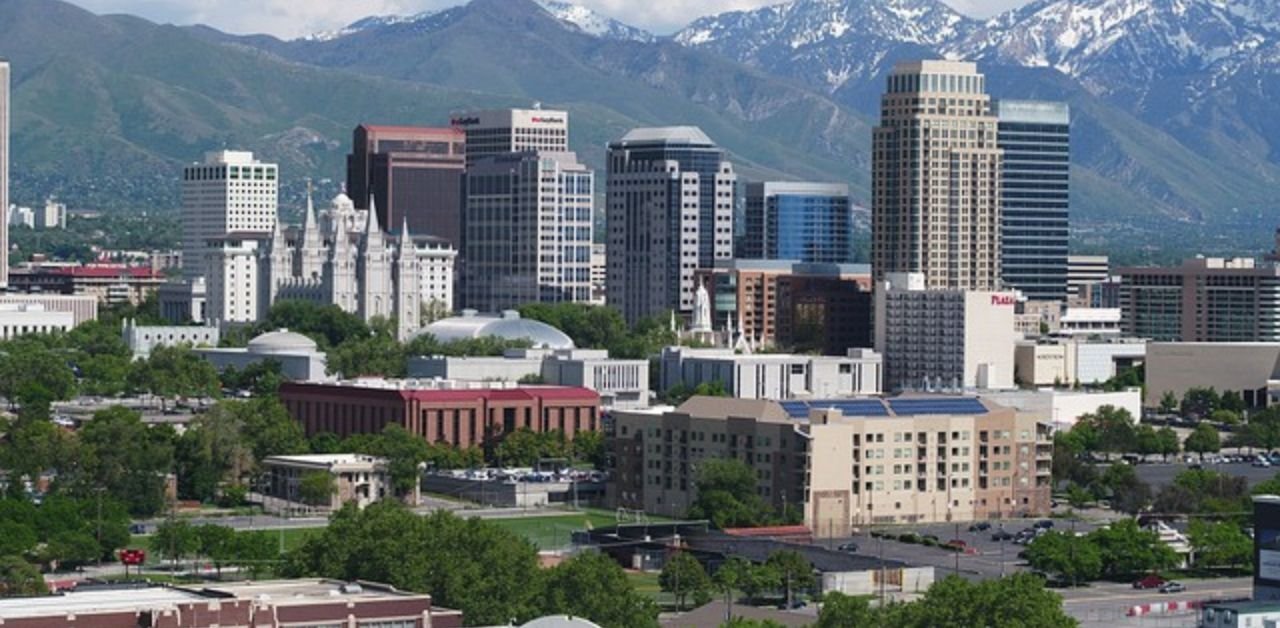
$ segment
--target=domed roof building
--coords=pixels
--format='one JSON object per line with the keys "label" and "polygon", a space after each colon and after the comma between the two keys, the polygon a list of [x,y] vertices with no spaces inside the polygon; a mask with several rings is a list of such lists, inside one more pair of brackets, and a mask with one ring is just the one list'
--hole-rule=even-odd
{"label": "domed roof building", "polygon": [[193,350],[208,361],[220,372],[230,367],[242,370],[252,365],[269,360],[279,363],[282,375],[293,381],[332,381],[334,377],[327,373],[327,355],[319,350],[316,342],[305,335],[284,329],[264,333],[252,338],[244,348],[198,348]]}
{"label": "domed roof building", "polygon": [[533,348],[552,349],[574,349],[575,345],[572,339],[561,331],[540,321],[521,318],[517,311],[505,311],[498,315],[482,315],[473,310],[464,310],[460,316],[438,320],[422,329],[418,334],[430,334],[443,343],[460,340],[489,337],[512,341],[527,340],[531,342]]}
{"label": "domed roof building", "polygon": [[249,353],[259,355],[273,355],[299,353],[313,353],[317,351],[318,347],[317,343],[307,336],[284,329],[264,333],[250,340],[247,347]]}

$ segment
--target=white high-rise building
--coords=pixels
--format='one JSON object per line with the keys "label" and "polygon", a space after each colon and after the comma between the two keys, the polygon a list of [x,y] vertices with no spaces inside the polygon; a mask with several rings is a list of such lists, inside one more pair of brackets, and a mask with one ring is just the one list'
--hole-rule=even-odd
{"label": "white high-rise building", "polygon": [[[10,122],[10,66],[6,60],[0,59],[0,212],[9,212],[9,144]],[[8,267],[9,239],[8,218],[0,215],[0,288],[8,287]]]}
{"label": "white high-rise building", "polygon": [[[207,243],[232,233],[247,237],[255,234],[265,239],[270,238],[277,221],[278,183],[278,165],[257,161],[252,152],[232,151],[214,151],[206,154],[203,162],[185,167],[183,173],[183,260],[207,260]],[[199,262],[184,264],[184,275],[190,280],[205,271]]]}
{"label": "white high-rise building", "polygon": [[465,206],[463,218],[463,300],[465,307],[482,311],[501,311],[532,302],[589,302],[591,297],[590,268],[594,182],[594,172],[579,162],[573,153],[526,152],[486,157],[467,170],[464,186]]}
{"label": "white high-rise building", "polygon": [[[454,310],[454,302],[455,264],[458,253],[446,240],[435,238],[428,238],[425,242],[418,245],[417,252],[420,265],[420,295],[424,306],[433,318],[443,318]],[[424,321],[425,324],[433,321]]]}
{"label": "white high-rise building", "polygon": [[471,112],[455,116],[451,121],[453,126],[466,132],[465,156],[468,169],[483,157],[526,151],[557,152],[569,152],[568,133],[568,114],[564,111],[535,109],[506,109]]}
{"label": "white high-rise building", "polygon": [[265,313],[270,304],[262,302],[265,295],[260,291],[259,277],[260,269],[259,258],[266,246],[265,241],[254,234],[228,234],[208,239],[205,244],[205,270],[203,274],[207,279],[206,310],[205,314],[208,319],[225,323],[254,323]]}
{"label": "white high-rise building", "polygon": [[1020,338],[1015,325],[1016,293],[954,289],[929,289],[924,273],[889,273],[875,288],[875,347],[884,359],[884,388],[885,392],[1007,389],[1014,387],[1015,345]]}
{"label": "white high-rise building", "polygon": [[734,210],[737,176],[722,152],[704,132],[694,126],[635,129],[608,147],[607,216],[607,303],[620,310],[628,323],[674,311],[688,319],[692,314],[696,291],[695,270],[713,268],[716,261],[728,259],[733,256]]}

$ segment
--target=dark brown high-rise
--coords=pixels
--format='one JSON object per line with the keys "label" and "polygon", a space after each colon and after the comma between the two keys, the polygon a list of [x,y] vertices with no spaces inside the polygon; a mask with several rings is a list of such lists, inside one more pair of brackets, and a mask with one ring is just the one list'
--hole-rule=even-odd
{"label": "dark brown high-rise", "polygon": [[460,245],[462,200],[462,178],[465,167],[465,132],[454,128],[391,126],[361,124],[354,130],[352,153],[348,155],[347,193],[359,209],[367,209],[372,199],[376,206],[380,224],[387,230],[397,230],[405,219],[414,235],[429,235],[448,239],[455,247]]}

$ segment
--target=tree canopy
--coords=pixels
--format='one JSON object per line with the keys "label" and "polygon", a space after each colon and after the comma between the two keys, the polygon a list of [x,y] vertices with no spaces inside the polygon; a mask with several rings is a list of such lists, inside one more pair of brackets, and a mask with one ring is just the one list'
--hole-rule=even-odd
{"label": "tree canopy", "polygon": [[349,504],[331,516],[330,525],[288,554],[284,572],[291,577],[320,576],[350,580],[361,579],[385,582],[406,590],[430,592],[436,604],[462,610],[469,625],[493,625],[526,620],[545,614],[572,613],[609,627],[656,626],[657,608],[629,587],[620,567],[600,554],[584,553],[546,572],[539,568],[534,546],[501,526],[478,519],[465,520],[444,511],[421,517],[395,502],[381,501],[361,510]]}

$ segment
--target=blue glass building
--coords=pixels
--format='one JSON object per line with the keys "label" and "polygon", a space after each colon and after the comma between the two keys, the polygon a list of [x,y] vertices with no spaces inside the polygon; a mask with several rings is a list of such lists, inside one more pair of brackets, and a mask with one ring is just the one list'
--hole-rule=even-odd
{"label": "blue glass building", "polygon": [[1001,188],[1001,278],[1006,287],[1019,290],[1030,300],[1067,300],[1068,268],[1070,177],[1069,107],[1066,103],[1004,100],[996,102],[994,108],[999,119],[998,145],[1004,151]]}
{"label": "blue glass building", "polygon": [[746,184],[745,195],[744,229],[736,245],[736,256],[741,259],[773,259],[835,264],[852,263],[852,222],[848,186],[843,184],[784,182],[762,182]]}

